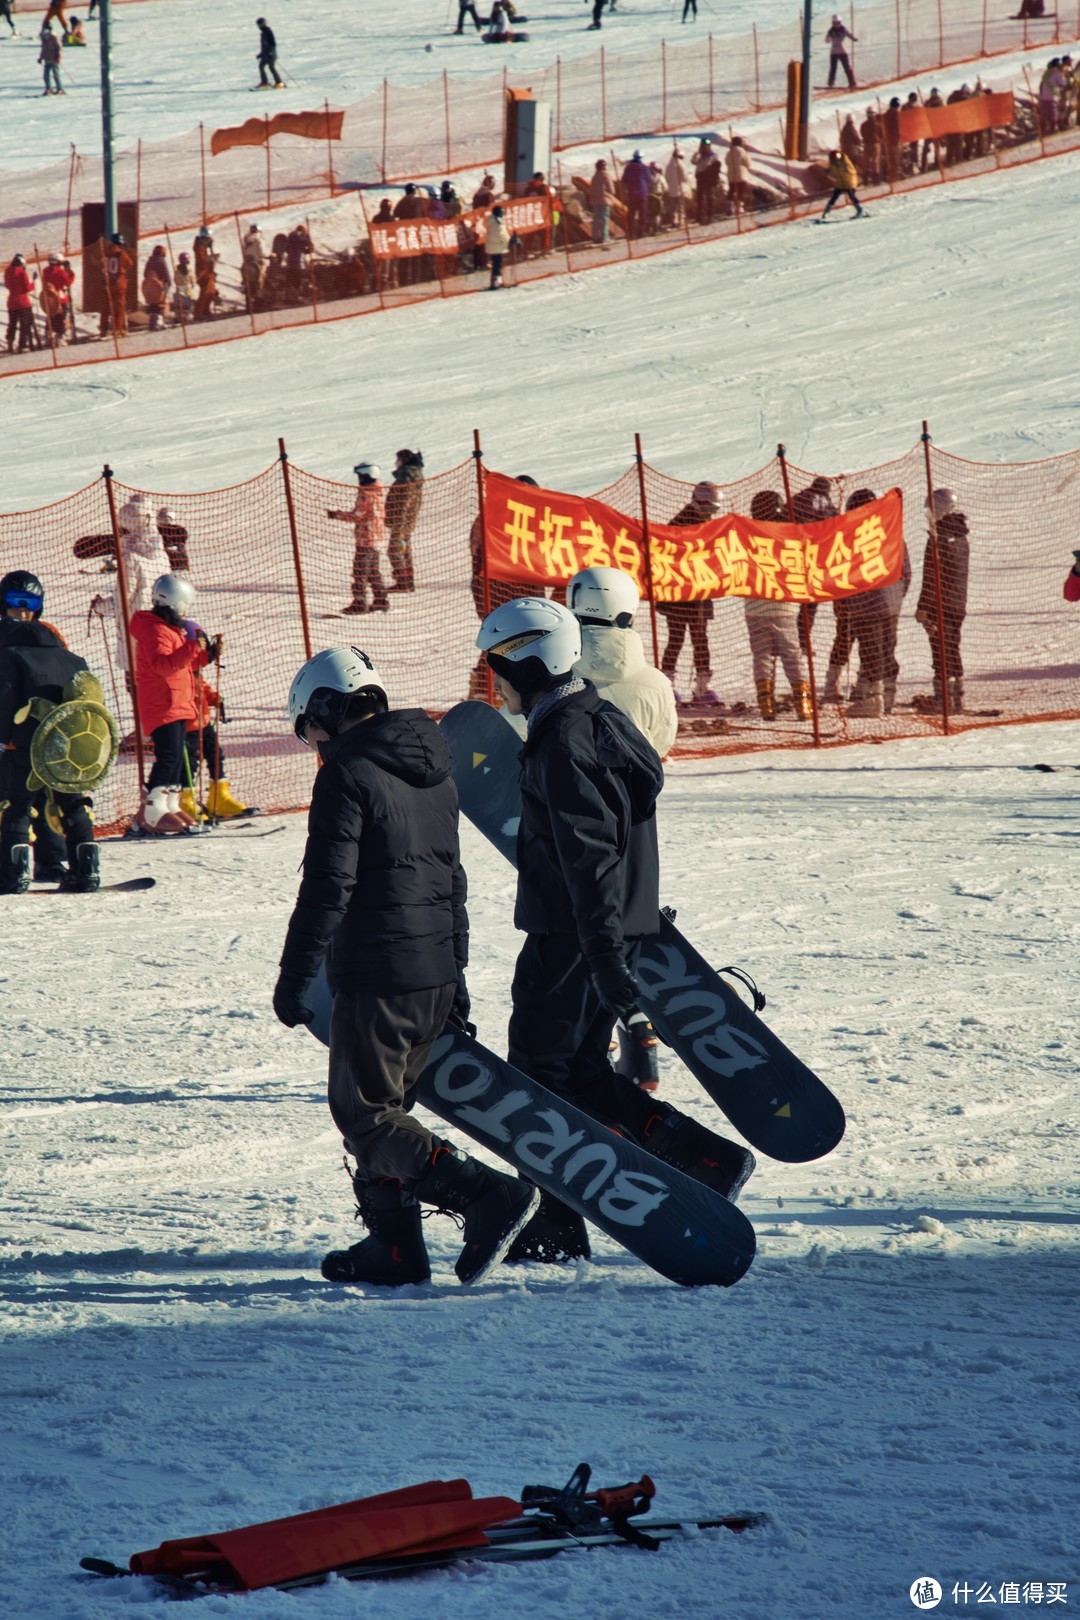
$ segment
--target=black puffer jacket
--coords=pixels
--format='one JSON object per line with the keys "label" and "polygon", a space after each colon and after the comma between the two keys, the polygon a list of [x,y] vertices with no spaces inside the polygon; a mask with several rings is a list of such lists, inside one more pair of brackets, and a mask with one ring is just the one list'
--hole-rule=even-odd
{"label": "black puffer jacket", "polygon": [[438,727],[420,710],[399,710],[370,718],[320,747],[324,762],[314,781],[300,891],[288,930],[280,968],[303,979],[314,978],[328,950],[327,973],[332,990],[351,987],[386,996],[453,983],[467,963],[466,879],[459,858],[457,793],[450,776],[450,752]]}
{"label": "black puffer jacket", "polygon": [[12,742],[17,749],[27,749],[38,722],[31,717],[15,726],[14,716],[35,694],[59,703],[64,688],[76,672],[88,669],[85,660],[68,650],[58,635],[43,622],[3,619],[0,631],[0,749]]}
{"label": "black puffer jacket", "polygon": [[515,925],[529,934],[564,933],[575,935],[590,967],[621,958],[625,940],[654,933],[659,925],[659,872],[655,804],[664,782],[660,758],[630,720],[586,682],[585,688],[546,714],[530,732],[521,755],[522,816],[517,843],[519,877]]}

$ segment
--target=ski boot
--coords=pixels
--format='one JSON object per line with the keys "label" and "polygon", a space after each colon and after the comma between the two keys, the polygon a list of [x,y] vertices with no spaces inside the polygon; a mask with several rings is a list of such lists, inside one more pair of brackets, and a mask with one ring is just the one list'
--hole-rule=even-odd
{"label": "ski boot", "polygon": [[591,1249],[585,1221],[578,1213],[546,1191],[541,1191],[538,1210],[514,1240],[504,1258],[505,1265],[531,1261],[548,1264],[560,1264],[591,1257]]}
{"label": "ski boot", "polygon": [[180,811],[193,822],[204,823],[208,818],[206,811],[199,805],[192,788],[186,787],[181,790],[179,798]]}
{"label": "ski boot", "polygon": [[658,1048],[660,1043],[650,1020],[643,1013],[637,1013],[626,1026],[619,1020],[612,1035],[615,1054],[613,1065],[616,1072],[631,1080],[641,1090],[652,1093],[657,1090],[659,1082]]}
{"label": "ski boot", "polygon": [[854,701],[850,701],[847,707],[847,716],[857,718],[880,718],[884,716],[883,681],[865,682],[862,691]]}
{"label": "ski boot", "polygon": [[655,1156],[716,1191],[733,1203],[756,1167],[756,1159],[749,1150],[711,1131],[689,1116],[661,1103],[645,1128],[643,1145]]}
{"label": "ski boot", "polygon": [[756,683],[757,696],[759,711],[762,718],[767,721],[774,721],[776,717],[776,711],[774,693],[774,682],[770,679],[763,679]]}
{"label": "ski boot", "polygon": [[249,812],[248,807],[234,797],[231,791],[229,782],[224,779],[210,782],[207,794],[207,811],[212,818],[223,820],[246,816]]}
{"label": "ski boot", "polygon": [[149,792],[134,819],[133,825],[139,832],[157,834],[170,834],[184,831],[190,823],[180,817],[171,813],[168,802],[168,788],[158,785]]}
{"label": "ski boot", "polygon": [[491,1169],[471,1157],[459,1155],[450,1144],[436,1140],[429,1168],[411,1187],[416,1198],[439,1209],[464,1217],[464,1247],[455,1264],[455,1272],[463,1285],[480,1281],[497,1265],[540,1204],[540,1193],[531,1183]]}
{"label": "ski boot", "polygon": [[345,1251],[332,1251],[322,1261],[321,1274],[328,1281],[346,1284],[366,1283],[390,1287],[427,1283],[430,1279],[430,1267],[421,1227],[421,1210],[416,1198],[397,1180],[366,1182],[355,1176],[354,1182],[359,1218],[367,1227],[370,1235]]}
{"label": "ski boot", "polygon": [[31,869],[31,852],[29,843],[13,845],[8,851],[6,860],[0,859],[0,895],[25,893],[29,888]]}
{"label": "ski boot", "polygon": [[76,849],[74,859],[60,882],[59,887],[62,892],[79,893],[96,892],[100,887],[99,847],[95,842],[80,843]]}

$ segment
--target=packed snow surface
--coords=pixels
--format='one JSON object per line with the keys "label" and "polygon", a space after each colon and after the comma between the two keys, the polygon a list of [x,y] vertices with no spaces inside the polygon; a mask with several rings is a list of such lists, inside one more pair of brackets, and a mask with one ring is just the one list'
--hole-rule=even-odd
{"label": "packed snow surface", "polygon": [[[501,1620],[501,1616],[862,1620],[915,1613],[908,1588],[925,1575],[946,1588],[940,1614],[1034,1602],[1061,1581],[1077,1605],[1076,1397],[1078,1182],[1074,1016],[1079,989],[1080,724],[975,731],[954,738],[672,766],[660,807],[663,897],[709,959],[745,965],[768,992],[767,1020],[838,1092],[850,1120],[843,1144],[824,1162],[795,1167],[763,1160],[742,1201],[760,1239],[756,1264],[734,1290],[684,1291],[657,1278],[598,1233],[588,1266],[508,1268],[474,1289],[454,1282],[455,1228],[427,1222],[435,1281],[403,1292],[342,1290],[319,1279],[322,1254],[357,1236],[339,1142],[325,1107],[325,1055],[308,1034],[277,1025],[269,1001],[304,842],[301,815],[160,846],[107,844],[105,879],[154,873],[152,893],[2,900],[4,1218],[0,1262],[3,1611],[24,1620],[87,1620],[172,1613],[146,1582],[96,1583],[76,1570],[83,1553],[125,1558],[170,1536],[205,1533],[430,1478],[466,1476],[483,1495],[561,1481],[584,1458],[604,1485],[651,1474],[665,1515],[764,1510],[770,1523],[739,1538],[717,1531],[651,1552],[597,1551],[519,1567],[474,1566],[394,1584],[203,1600],[208,1614]],[[271,460],[280,433],[300,464],[340,477],[356,458],[421,443],[429,471],[462,461],[479,426],[490,464],[573,489],[595,489],[626,464],[637,428],[652,462],[683,477],[735,476],[770,458],[779,439],[806,468],[866,466],[908,447],[927,416],[938,444],[977,460],[1028,460],[1077,447],[1075,237],[1080,161],[1068,159],[883,203],[858,231],[779,228],[630,268],[191,353],[4,382],[4,508],[47,504],[112,464],[127,482],[190,490],[237,482]],[[502,1049],[514,953],[511,869],[466,826],[473,940],[470,980],[480,1035]],[[141,103],[162,121],[197,72],[225,74],[219,51],[196,60],[184,18],[222,9],[167,0],[118,12],[155,19],[164,58],[187,73]],[[721,1131],[724,1119],[672,1054],[664,1055],[661,1095]],[[342,27],[337,7],[294,4],[285,15]],[[412,6],[441,28],[442,6]],[[381,28],[393,8],[366,0]]]}

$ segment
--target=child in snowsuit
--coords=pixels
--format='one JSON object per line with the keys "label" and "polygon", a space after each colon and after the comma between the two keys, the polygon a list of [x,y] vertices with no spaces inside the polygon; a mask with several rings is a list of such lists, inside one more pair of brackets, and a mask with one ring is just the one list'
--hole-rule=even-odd
{"label": "child in snowsuit", "polygon": [[479,1280],[495,1266],[539,1202],[534,1188],[454,1150],[411,1112],[416,1085],[434,1042],[451,1019],[461,1029],[468,1023],[466,878],[460,863],[457,801],[447,743],[438,728],[421,709],[389,710],[387,689],[365,653],[349,646],[319,653],[298,671],[288,698],[295,735],[319,753],[322,763],[313,780],[302,881],[287,933],[273,1000],[275,1015],[289,1028],[311,1020],[311,986],[324,965],[332,996],[328,1094],[331,1115],[357,1165],[353,1186],[369,1238],[325,1257],[321,1272],[331,1282],[395,1285],[426,1282],[431,1270],[421,1229],[421,1202],[464,1215],[464,1248],[454,1267],[463,1284]]}
{"label": "child in snowsuit", "polygon": [[135,690],[142,731],[152,736],[155,758],[136,823],[142,830],[159,833],[182,832],[196,819],[180,808],[181,787],[185,780],[184,753],[188,723],[197,721],[193,673],[219,657],[220,641],[210,642],[197,625],[185,618],[194,606],[195,590],[182,576],[167,573],[153,582],[151,610],[134,613],[130,624],[136,663]]}
{"label": "child in snowsuit", "polygon": [[[41,303],[52,332],[54,343],[61,343],[64,339],[71,310],[71,288],[74,284],[75,276],[68,262],[63,260],[53,251],[48,258],[48,263],[42,277]],[[71,334],[71,341],[74,341],[74,327]]]}
{"label": "child in snowsuit", "polygon": [[[328,518],[353,524],[355,544],[352,579],[353,585],[352,601],[342,610],[346,615],[389,610],[388,594],[380,570],[378,552],[385,542],[384,488],[379,480],[380,469],[374,463],[359,463],[354,470],[359,484],[354,507],[350,510],[327,509]],[[366,595],[370,589],[372,599],[369,607]]]}

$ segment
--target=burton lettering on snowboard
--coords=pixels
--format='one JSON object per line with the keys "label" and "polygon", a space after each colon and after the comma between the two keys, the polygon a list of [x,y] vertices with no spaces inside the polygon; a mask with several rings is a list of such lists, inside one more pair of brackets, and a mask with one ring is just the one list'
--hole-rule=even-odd
{"label": "burton lettering on snowboard", "polygon": [[[460,1031],[448,1029],[437,1040],[416,1091],[417,1101],[512,1165],[538,1186],[562,1200],[657,1272],[682,1286],[733,1285],[747,1272],[757,1244],[751,1223],[733,1203],[573,1107]],[[311,1033],[328,1045],[333,998],[323,969],[313,989]]]}
{"label": "burton lettering on snowboard", "polygon": [[[672,915],[662,914],[659,932],[644,941],[636,968],[645,1010],[660,1034],[753,1148],[781,1162],[806,1162],[828,1154],[842,1138],[846,1120],[840,1103],[819,1078],[771,1030],[675,927]],[[518,765],[521,741],[505,718],[487,703],[466,700],[452,708],[439,722],[452,749],[454,777],[464,815],[514,864],[521,811]]]}

